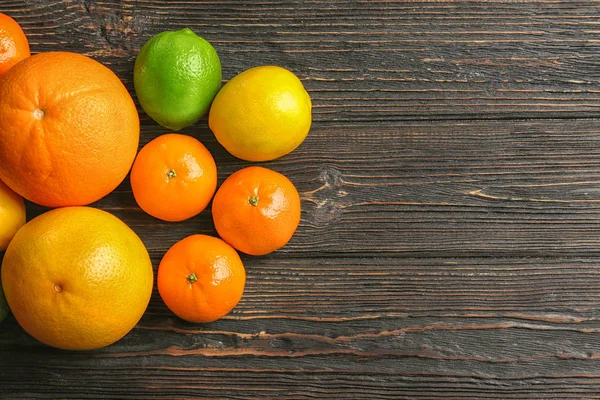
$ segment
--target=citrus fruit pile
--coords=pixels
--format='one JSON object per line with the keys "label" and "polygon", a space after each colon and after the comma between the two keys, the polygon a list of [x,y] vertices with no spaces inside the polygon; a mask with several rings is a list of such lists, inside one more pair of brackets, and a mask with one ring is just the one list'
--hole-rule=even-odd
{"label": "citrus fruit pile", "polygon": [[[88,205],[111,193],[129,175],[133,195],[140,208],[152,217],[174,223],[195,217],[210,205],[217,236],[194,234],[172,245],[158,265],[157,286],[164,303],[178,318],[197,323],[213,322],[229,313],[242,298],[247,275],[238,251],[255,256],[268,254],[288,244],[300,223],[300,196],[294,184],[281,173],[259,166],[249,166],[232,174],[218,187],[218,167],[209,150],[196,138],[175,131],[194,124],[208,114],[208,124],[220,144],[234,156],[247,161],[269,161],[290,153],[305,140],[311,125],[311,99],[296,75],[278,66],[259,66],[243,71],[221,87],[222,72],[220,58],[212,45],[189,29],[159,33],[145,42],[133,67],[135,95],[146,114],[169,131],[151,140],[139,151],[140,123],[135,102],[119,78],[110,69],[86,56],[69,52],[50,52],[30,55],[29,42],[18,24],[11,18],[0,13],[0,217],[0,251],[5,251],[1,269],[0,322],[10,310],[24,330],[40,341],[56,348],[79,350],[99,348],[120,340],[141,320],[150,300],[155,277],[149,254],[141,239],[121,219]],[[53,209],[27,222],[25,200]]]}

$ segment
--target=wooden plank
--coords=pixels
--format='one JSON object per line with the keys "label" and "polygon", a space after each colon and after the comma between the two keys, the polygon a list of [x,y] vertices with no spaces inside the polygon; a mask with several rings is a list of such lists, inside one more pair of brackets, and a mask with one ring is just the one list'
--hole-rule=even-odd
{"label": "wooden plank", "polygon": [[[596,258],[525,258],[507,259],[485,258],[464,259],[330,258],[310,258],[271,257],[267,258],[244,258],[248,279],[243,300],[231,316],[233,321],[241,320],[250,331],[258,331],[266,319],[290,319],[296,321],[348,323],[353,327],[373,328],[378,318],[432,317],[451,318],[467,316],[521,318],[526,321],[542,321],[550,323],[575,323],[590,331],[595,331],[600,288],[596,278],[600,270],[600,261]],[[156,317],[172,317],[156,292],[147,313]]]}
{"label": "wooden plank", "polygon": [[600,50],[600,4],[585,2],[392,2],[384,1],[352,2],[287,1],[243,2],[178,2],[176,6],[162,1],[92,1],[58,2],[13,1],[0,4],[0,11],[16,16],[28,35],[34,52],[68,50],[90,55],[111,66],[131,89],[132,65],[138,50],[151,36],[163,30],[190,27],[213,43],[221,56],[225,80],[254,65],[275,64],[290,68],[303,79],[314,100],[314,116],[317,121],[393,121],[418,119],[568,118],[597,116],[600,99],[598,65]]}
{"label": "wooden plank", "polygon": [[81,353],[65,352],[44,347],[25,335],[11,318],[0,332],[0,393],[9,398],[39,398],[56,395],[61,398],[192,398],[271,398],[279,396],[287,398],[470,398],[594,398],[599,389],[600,343],[597,305],[600,289],[596,281],[600,268],[599,259],[507,259],[489,258],[465,260],[405,259],[256,259],[248,264],[248,288],[240,305],[231,316],[211,324],[188,324],[172,316],[154,295],[150,309],[136,329],[123,340],[106,349]]}
{"label": "wooden plank", "polygon": [[[416,122],[401,124],[315,124],[305,143],[293,153],[277,161],[261,164],[285,174],[296,184],[301,194],[303,212],[300,227],[289,244],[278,253],[278,257],[355,256],[465,257],[482,256],[600,256],[600,190],[600,126],[597,120],[542,120],[528,121]],[[128,182],[124,182],[117,191],[94,205],[110,211],[124,220],[141,236],[156,260],[177,240],[194,233],[215,234],[209,210],[185,222],[176,224],[164,223],[146,215],[135,204]],[[233,172],[250,164],[235,159],[224,151],[207,128],[199,126],[187,131],[203,141],[216,157],[220,183]],[[145,142],[163,131],[146,123],[143,128]],[[30,217],[41,210],[32,206]]]}
{"label": "wooden plank", "polygon": [[[188,26],[214,43],[222,58],[225,80],[254,65],[277,63],[298,73],[313,98],[315,123],[307,140],[295,153],[265,165],[288,175],[301,191],[303,214],[298,232],[287,247],[267,257],[243,257],[249,275],[245,296],[231,315],[212,324],[188,324],[171,315],[155,290],[148,310],[138,327],[121,341],[105,349],[82,353],[64,352],[43,346],[25,334],[11,316],[0,328],[0,399],[267,398],[455,399],[600,398],[598,305],[600,172],[599,84],[600,3],[547,1],[507,2],[281,1],[63,1],[11,0],[0,3],[0,11],[12,15],[24,26],[34,52],[68,50],[90,55],[112,68],[133,93],[132,68],[138,50],[154,33]],[[155,269],[165,251],[178,240],[193,233],[215,234],[209,211],[177,225],[159,222],[138,210],[126,180],[114,193],[93,205],[118,215],[140,235],[150,251]],[[233,158],[217,144],[204,121],[183,131],[202,140],[216,157],[221,183],[230,173],[249,164]],[[141,111],[143,144],[165,132]],[[45,210],[28,204],[29,218]]]}
{"label": "wooden plank", "polygon": [[[62,399],[140,399],[142,393],[151,398],[187,400],[192,398],[209,399],[259,399],[270,398],[303,399],[307,398],[328,399],[337,398],[426,400],[443,399],[597,399],[600,388],[600,380],[597,375],[576,374],[571,376],[550,375],[523,379],[517,377],[504,379],[499,379],[477,374],[462,375],[457,373],[441,374],[423,372],[401,376],[390,373],[374,373],[367,368],[357,372],[342,370],[315,369],[279,371],[257,368],[234,368],[215,371],[190,366],[175,368],[143,367],[130,371],[120,368],[106,370],[54,367],[55,380],[46,384],[35,382],[27,390],[19,389],[10,399],[47,399],[51,396]],[[29,375],[37,376],[45,370],[29,366],[22,369]],[[41,388],[47,395],[37,394]]]}

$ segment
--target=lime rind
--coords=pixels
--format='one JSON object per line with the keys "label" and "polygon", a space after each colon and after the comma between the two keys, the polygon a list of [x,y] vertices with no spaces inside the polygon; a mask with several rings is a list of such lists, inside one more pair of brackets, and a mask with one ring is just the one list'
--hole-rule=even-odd
{"label": "lime rind", "polygon": [[208,112],[213,99],[221,87],[222,71],[219,57],[212,44],[186,28],[178,31],[168,31],[160,33],[150,39],[140,50],[134,66],[134,86],[140,104],[146,113],[160,125],[177,131],[198,121]]}

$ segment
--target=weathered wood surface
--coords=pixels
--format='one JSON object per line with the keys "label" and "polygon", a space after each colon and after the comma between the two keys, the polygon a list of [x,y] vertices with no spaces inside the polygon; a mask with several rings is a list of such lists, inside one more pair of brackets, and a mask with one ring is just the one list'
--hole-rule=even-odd
{"label": "weathered wood surface", "polygon": [[[0,11],[13,15],[24,27],[34,52],[66,50],[87,54],[110,66],[132,91],[132,66],[141,44],[159,31],[189,27],[212,42],[221,56],[225,80],[251,66],[277,63],[298,73],[314,100],[314,125],[305,143],[295,153],[265,165],[288,175],[301,192],[303,212],[299,230],[286,248],[265,257],[244,257],[249,279],[243,300],[230,316],[209,325],[188,324],[172,316],[155,292],[148,310],[138,327],[120,342],[105,349],[80,354],[47,348],[26,335],[12,317],[0,325],[0,399],[250,398],[563,399],[600,398],[600,101],[600,2],[544,2],[242,1],[0,1]],[[209,211],[180,224],[161,223],[138,210],[127,182],[95,205],[121,217],[144,239],[155,265],[174,242],[194,232],[215,234]],[[248,164],[226,154],[203,122],[183,131],[202,140],[216,157],[221,182],[232,172]],[[142,145],[165,131],[142,113]],[[29,204],[30,217],[44,210]]]}

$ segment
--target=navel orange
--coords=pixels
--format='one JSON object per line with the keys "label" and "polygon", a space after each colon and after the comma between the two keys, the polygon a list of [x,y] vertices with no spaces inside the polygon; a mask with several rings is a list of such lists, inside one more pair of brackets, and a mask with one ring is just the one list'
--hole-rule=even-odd
{"label": "navel orange", "polygon": [[24,60],[7,71],[0,80],[0,176],[10,188],[30,201],[49,207],[84,205],[96,201],[115,189],[128,173],[136,154],[139,138],[139,119],[135,105],[126,88],[112,71],[98,62],[79,54],[62,52],[50,52],[34,55]]}
{"label": "navel orange", "polygon": [[197,234],[188,237],[173,245],[164,256],[159,267],[157,280],[159,293],[167,306],[171,311],[184,320],[203,323],[214,321],[226,315],[237,305],[241,298],[244,290],[246,276],[244,267],[238,253],[229,245],[219,238]]}
{"label": "navel orange", "polygon": [[136,325],[147,307],[153,288],[153,270],[147,250],[138,236],[123,222],[109,213],[89,207],[67,207],[53,210],[35,218],[21,228],[10,243],[3,260],[1,272],[2,283],[8,304],[19,324],[31,335],[45,344],[62,349],[83,350],[106,346],[120,339]]}
{"label": "navel orange", "polygon": [[238,171],[229,176],[218,190],[213,200],[212,209],[214,224],[217,231],[221,238],[238,250],[251,255],[262,255],[270,253],[284,246],[291,239],[299,224],[301,212],[300,198],[297,190],[291,181],[282,174],[266,168],[255,166],[251,166]]}
{"label": "navel orange", "polygon": [[27,37],[18,23],[12,18],[6,14],[0,13],[0,75],[4,74],[11,67],[23,59],[30,56],[30,49]]}
{"label": "navel orange", "polygon": [[198,140],[190,136],[179,134],[166,134],[156,138],[143,147],[136,159],[132,168],[130,178],[133,193],[137,203],[147,213],[157,218],[167,221],[180,221],[188,219],[198,214],[205,209],[215,193],[217,182],[217,169],[214,159],[206,147]]}

